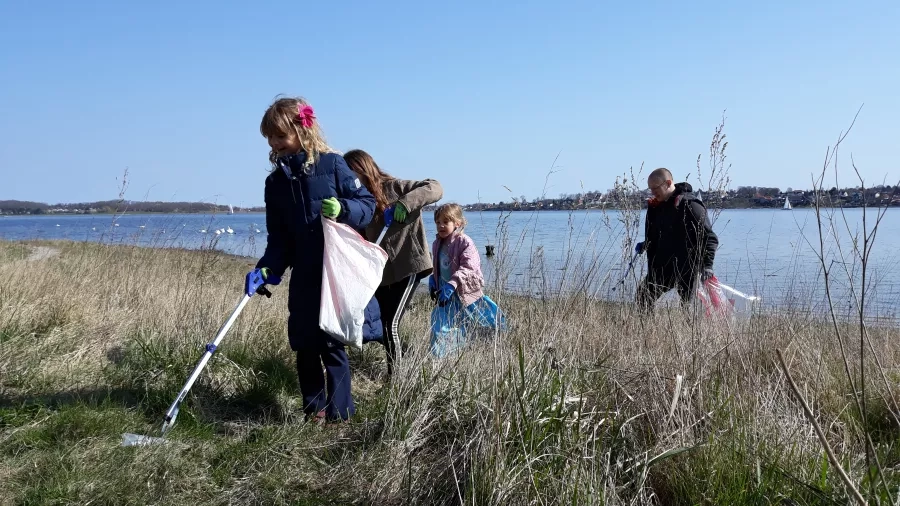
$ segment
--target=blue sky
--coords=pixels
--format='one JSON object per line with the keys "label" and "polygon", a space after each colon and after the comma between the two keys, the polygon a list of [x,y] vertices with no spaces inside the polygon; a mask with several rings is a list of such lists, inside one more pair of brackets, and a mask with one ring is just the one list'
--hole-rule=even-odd
{"label": "blue sky", "polygon": [[0,199],[72,202],[116,198],[118,179],[129,168],[128,199],[197,200],[260,206],[267,167],[267,144],[257,131],[261,115],[276,94],[302,95],[312,102],[330,143],[339,150],[366,148],[387,171],[405,179],[435,178],[443,182],[447,202],[497,201],[524,194],[530,198],[542,193],[548,168],[560,154],[547,194],[611,188],[616,176],[632,166],[668,167],[680,178],[695,171],[697,154],[706,154],[712,132],[726,109],[732,184],[808,188],[811,172],[820,170],[825,150],[865,104],[842,153],[842,181],[851,182],[850,153],[869,182],[900,179],[897,144],[900,112],[900,2],[692,2],[603,3],[599,2],[460,2],[452,4],[345,2],[189,2],[84,2],[3,2],[0,6],[0,66],[3,83],[0,99]]}

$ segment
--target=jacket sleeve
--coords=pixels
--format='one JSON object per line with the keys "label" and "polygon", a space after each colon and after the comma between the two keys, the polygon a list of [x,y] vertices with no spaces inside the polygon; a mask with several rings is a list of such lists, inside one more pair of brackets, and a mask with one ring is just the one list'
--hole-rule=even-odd
{"label": "jacket sleeve", "polygon": [[648,259],[655,253],[656,247],[655,242],[651,240],[651,225],[653,210],[649,204],[645,216],[644,224],[645,228],[644,235],[644,253],[647,255]]}
{"label": "jacket sleeve", "polygon": [[342,156],[335,156],[335,175],[336,173],[338,199],[341,205],[341,211],[338,221],[359,230],[364,229],[372,220],[376,204],[375,198],[361,183],[357,176],[348,166]]}
{"label": "jacket sleeve", "polygon": [[458,292],[461,290],[465,292],[474,291],[483,288],[483,277],[480,265],[480,257],[473,241],[469,237],[464,237],[465,245],[461,251],[456,262],[456,268],[448,283],[455,288]]}
{"label": "jacket sleeve", "polygon": [[275,203],[271,186],[273,184],[271,176],[266,180],[264,196],[266,212],[267,242],[264,254],[256,264],[257,268],[268,267],[274,275],[281,277],[290,265],[289,246],[286,227],[278,207]]}
{"label": "jacket sleeve", "polygon": [[688,203],[687,215],[692,222],[688,228],[688,233],[692,243],[695,245],[702,256],[702,267],[709,270],[713,270],[715,255],[718,245],[718,239],[709,221],[705,207],[699,202],[693,200]]}
{"label": "jacket sleeve", "polygon": [[443,190],[441,185],[437,180],[431,179],[427,179],[420,181],[403,180],[399,181],[400,185],[400,196],[398,200],[411,213],[421,210],[425,206],[435,203],[443,198]]}

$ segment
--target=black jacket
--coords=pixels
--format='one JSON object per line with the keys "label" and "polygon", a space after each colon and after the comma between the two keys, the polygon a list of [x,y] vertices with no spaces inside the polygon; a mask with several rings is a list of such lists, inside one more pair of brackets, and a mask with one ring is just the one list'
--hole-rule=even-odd
{"label": "black jacket", "polygon": [[645,227],[645,249],[647,253],[649,270],[658,274],[692,277],[705,269],[712,270],[718,239],[710,224],[705,207],[702,202],[693,194],[691,185],[685,182],[675,184],[675,192],[668,200],[660,203],[651,201],[646,214]]}

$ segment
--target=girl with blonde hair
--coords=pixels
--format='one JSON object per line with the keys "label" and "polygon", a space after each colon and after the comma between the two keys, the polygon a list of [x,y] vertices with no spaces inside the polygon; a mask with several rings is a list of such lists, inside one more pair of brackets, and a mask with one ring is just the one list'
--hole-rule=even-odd
{"label": "girl with blonde hair", "polygon": [[[269,159],[273,169],[265,181],[267,240],[265,251],[255,270],[248,274],[246,287],[248,294],[264,289],[264,284],[277,284],[286,270],[290,268],[288,336],[291,348],[296,352],[297,370],[305,414],[317,422],[346,420],[356,412],[351,393],[351,374],[344,346],[319,328],[319,313],[322,283],[324,238],[321,216],[350,226],[360,232],[372,221],[376,200],[342,158],[326,142],[312,106],[303,98],[279,98],[266,109],[259,130],[270,146]],[[365,332],[380,334],[382,329],[374,297],[366,311]]]}

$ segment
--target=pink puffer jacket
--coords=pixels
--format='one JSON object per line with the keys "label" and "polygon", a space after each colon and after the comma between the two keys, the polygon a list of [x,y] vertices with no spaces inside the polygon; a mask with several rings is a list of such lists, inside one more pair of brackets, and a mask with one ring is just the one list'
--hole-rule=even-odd
{"label": "pink puffer jacket", "polygon": [[444,240],[437,236],[432,247],[433,273],[437,286],[441,286],[440,277],[439,251],[443,242],[446,242],[450,261],[450,265],[453,273],[448,283],[454,287],[464,307],[468,306],[484,296],[483,290],[484,280],[481,270],[479,254],[474,242],[470,237],[461,232],[457,232]]}

